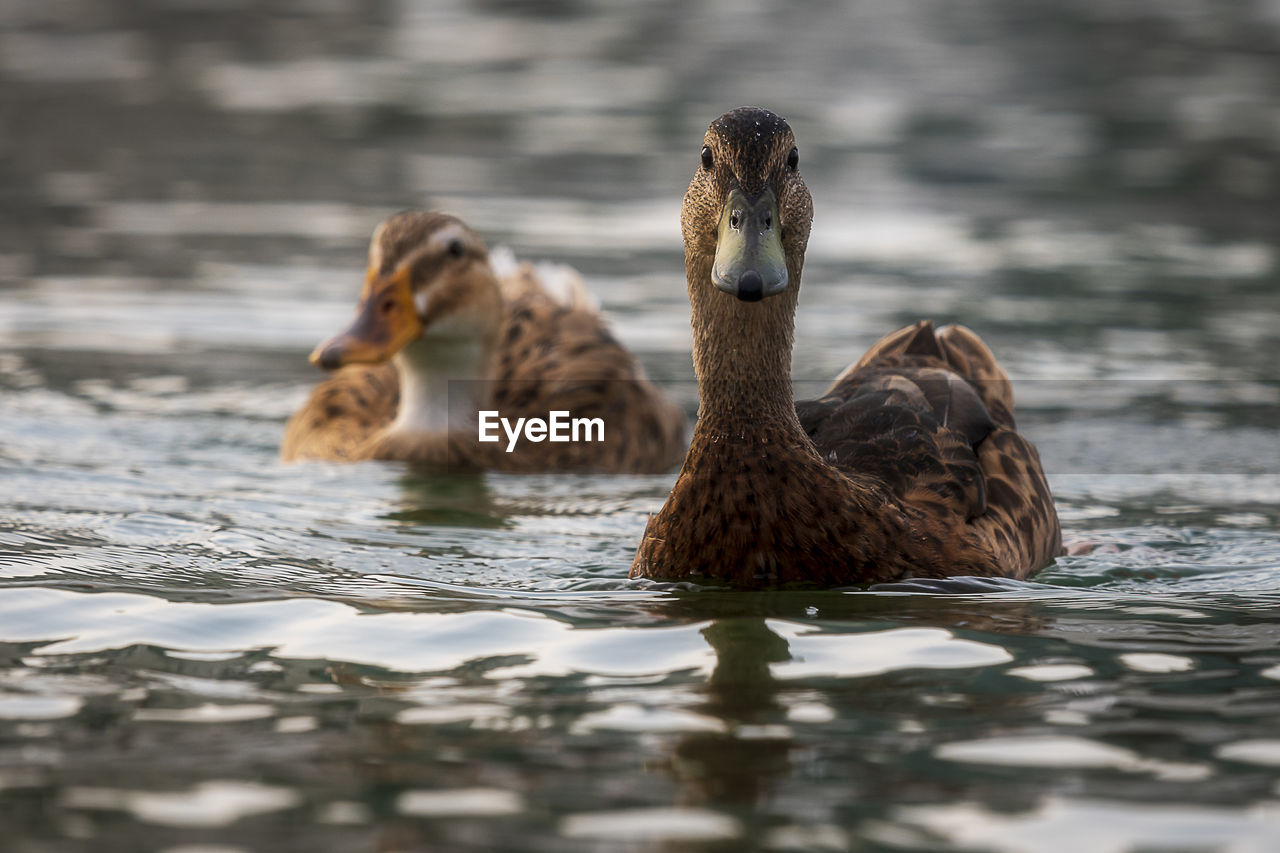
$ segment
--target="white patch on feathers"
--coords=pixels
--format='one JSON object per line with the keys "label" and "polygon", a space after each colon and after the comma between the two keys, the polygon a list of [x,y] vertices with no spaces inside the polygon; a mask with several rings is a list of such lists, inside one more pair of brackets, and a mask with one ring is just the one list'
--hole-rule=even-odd
{"label": "white patch on feathers", "polygon": [[516,274],[520,265],[512,250],[506,246],[496,246],[489,254],[490,264],[496,277],[500,280]]}
{"label": "white patch on feathers", "polygon": [[511,249],[505,246],[497,246],[489,254],[491,266],[506,295],[515,296],[525,290],[531,283],[558,304],[568,307],[599,311],[599,303],[587,289],[579,273],[568,265],[544,261],[533,263],[518,261]]}

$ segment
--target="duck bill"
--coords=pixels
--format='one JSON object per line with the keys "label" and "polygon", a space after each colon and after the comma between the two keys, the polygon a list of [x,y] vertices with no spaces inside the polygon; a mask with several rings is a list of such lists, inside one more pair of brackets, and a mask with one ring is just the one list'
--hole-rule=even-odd
{"label": "duck bill", "polygon": [[367,275],[356,319],[345,331],[319,345],[310,356],[311,363],[329,371],[352,364],[385,362],[423,332],[423,326],[415,307],[410,281],[410,270],[406,268],[387,278],[382,278],[372,268]]}
{"label": "duck bill", "polygon": [[745,302],[755,302],[784,292],[789,284],[785,256],[781,242],[777,200],[772,188],[750,198],[737,187],[729,193],[719,223],[717,245],[712,271],[712,279],[717,288]]}

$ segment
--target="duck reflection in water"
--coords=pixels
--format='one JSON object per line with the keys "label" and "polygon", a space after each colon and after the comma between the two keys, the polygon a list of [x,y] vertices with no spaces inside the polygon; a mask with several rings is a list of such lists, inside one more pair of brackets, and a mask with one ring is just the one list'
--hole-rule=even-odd
{"label": "duck reflection in water", "polygon": [[429,469],[414,472],[400,479],[400,508],[386,514],[386,519],[416,526],[432,526],[482,528],[501,528],[505,523],[502,512],[482,472],[460,468],[445,475]]}
{"label": "duck reflection in water", "polygon": [[[940,733],[943,741],[954,736],[942,720],[1019,716],[1036,702],[1034,695],[1003,692],[971,696],[968,706],[956,707],[950,701],[955,680],[968,681],[985,667],[982,656],[963,666],[953,654],[962,648],[980,651],[993,666],[1002,667],[1011,659],[1005,649],[1046,630],[1051,622],[1037,606],[1005,600],[996,605],[964,594],[991,590],[992,580],[960,579],[885,586],[932,594],[912,596],[826,593],[794,597],[790,594],[720,598],[713,604],[723,613],[700,632],[715,653],[716,663],[702,688],[705,700],[696,710],[724,725],[720,730],[685,732],[671,747],[664,770],[679,783],[676,805],[738,817],[742,834],[730,840],[672,839],[662,845],[666,851],[773,849],[765,842],[772,832],[797,844],[812,842],[820,849],[844,849],[850,842],[846,827],[858,824],[869,802],[949,802],[973,794],[975,782],[963,776],[921,785],[915,767]],[[814,803],[811,814],[796,814],[790,795],[803,777],[836,774],[844,794],[839,800]],[[926,631],[937,633],[936,650],[925,653],[942,669],[929,676],[933,687],[922,690],[915,657],[901,648],[894,652],[895,639]],[[659,611],[667,617],[689,618],[707,605],[690,600]],[[1036,791],[1001,796],[1011,809],[1035,807]],[[831,673],[821,672],[823,661],[804,659],[825,646],[834,654]],[[957,630],[1007,638],[1007,643],[978,642],[955,634]],[[829,740],[848,718],[849,737]],[[816,603],[825,620],[815,624],[808,612]],[[784,633],[807,640],[799,649]],[[874,654],[875,660],[859,659],[859,648]]]}
{"label": "duck reflection in water", "polygon": [[791,660],[787,641],[769,628],[764,618],[732,618],[713,621],[701,633],[716,653],[717,663],[706,684],[706,702],[702,710],[726,723],[726,732],[701,732],[685,736],[675,747],[671,767],[682,784],[682,805],[704,807],[714,805],[751,807],[759,801],[770,780],[782,778],[789,774],[792,740],[788,729],[781,725],[787,713],[779,701],[780,684],[771,672],[770,665]]}

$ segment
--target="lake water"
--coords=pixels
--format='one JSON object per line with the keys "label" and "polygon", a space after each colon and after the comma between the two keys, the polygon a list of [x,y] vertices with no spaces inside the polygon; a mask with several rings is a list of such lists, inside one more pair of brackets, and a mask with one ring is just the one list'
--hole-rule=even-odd
{"label": "lake water", "polygon": [[[0,7],[0,819],[4,851],[812,850],[1269,851],[1280,847],[1280,95],[1280,4],[1037,1],[627,4],[588,0],[452,3],[304,0],[251,3],[12,0]],[[652,376],[695,412],[678,214],[706,124],[723,111],[752,102],[790,118],[817,209],[798,321],[797,392],[812,393],[881,334],[925,315],[979,330],[1014,376],[1021,425],[1041,449],[1069,540],[1082,548],[1027,582],[961,580],[822,592],[750,593],[626,581],[635,543],[675,476],[421,478],[395,464],[281,466],[275,455],[285,420],[318,378],[305,354],[350,318],[373,225],[401,207],[447,208],[522,256],[574,263]]]}

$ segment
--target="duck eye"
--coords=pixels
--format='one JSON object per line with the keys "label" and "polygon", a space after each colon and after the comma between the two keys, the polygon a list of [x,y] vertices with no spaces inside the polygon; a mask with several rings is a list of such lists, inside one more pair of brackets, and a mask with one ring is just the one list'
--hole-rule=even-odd
{"label": "duck eye", "polygon": [[461,257],[464,252],[464,246],[460,240],[455,239],[448,242],[447,251],[450,256],[456,258]]}
{"label": "duck eye", "polygon": [[787,166],[791,171],[795,171],[798,167],[798,152],[797,148],[793,147],[790,152],[787,159]]}
{"label": "duck eye", "polygon": [[712,169],[714,162],[713,154],[709,146],[704,146],[701,150],[701,161],[703,168],[708,170]]}

